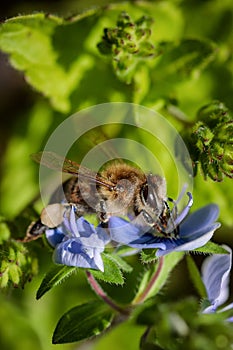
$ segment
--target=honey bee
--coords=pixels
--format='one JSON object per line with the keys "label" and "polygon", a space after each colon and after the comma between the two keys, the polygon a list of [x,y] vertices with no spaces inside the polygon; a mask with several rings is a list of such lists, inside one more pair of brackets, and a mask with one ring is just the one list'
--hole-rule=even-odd
{"label": "honey bee", "polygon": [[[25,241],[35,239],[43,233],[46,229],[56,227],[61,224],[66,206],[71,204],[75,206],[77,215],[82,216],[86,214],[96,214],[103,227],[107,228],[109,219],[112,215],[116,216],[133,215],[136,219],[140,217],[140,223],[154,229],[162,234],[166,234],[168,226],[172,220],[172,214],[167,202],[169,200],[166,196],[166,184],[165,179],[158,175],[149,174],[145,175],[140,169],[121,161],[116,161],[112,162],[99,172],[95,173],[89,169],[84,167],[73,161],[62,157],[55,153],[51,152],[40,152],[31,156],[33,160],[53,170],[62,170],[62,172],[72,175],[72,177],[64,182],[61,189],[56,190],[52,197],[48,206],[44,208],[38,221],[34,222],[30,225],[26,235]],[[61,191],[65,200],[63,205],[61,204]]]}

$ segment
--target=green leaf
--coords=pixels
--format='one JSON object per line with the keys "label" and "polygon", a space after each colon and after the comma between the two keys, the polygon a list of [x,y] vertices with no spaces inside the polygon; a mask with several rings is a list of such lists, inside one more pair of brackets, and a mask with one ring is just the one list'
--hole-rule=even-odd
{"label": "green leaf", "polygon": [[69,343],[86,339],[90,338],[97,335],[101,333],[110,326],[113,318],[114,314],[109,308],[108,306],[101,301],[93,301],[88,303],[74,307],[62,316],[57,325],[53,335],[53,344]]}
{"label": "green leaf", "polygon": [[210,62],[214,59],[216,52],[216,46],[212,42],[203,40],[193,39],[184,39],[177,43],[165,42],[160,44],[157,50],[162,52],[159,62],[156,67],[156,76],[165,78],[165,76],[170,79],[184,79],[190,76],[190,74],[196,70],[200,70],[205,68],[209,62]]}
{"label": "green leaf", "polygon": [[217,244],[213,242],[209,242],[202,247],[198,248],[194,250],[193,251],[193,252],[197,252],[207,254],[229,254],[229,253],[224,247]]}
{"label": "green leaf", "polygon": [[147,248],[149,249],[144,249],[141,251],[141,255],[140,256],[143,263],[150,263],[156,260],[157,258],[155,254],[156,254],[157,249],[151,249]]}
{"label": "green leaf", "polygon": [[[113,76],[110,65],[106,65],[106,62],[101,60],[97,52],[96,46],[101,37],[101,33],[103,30],[103,24],[98,22],[100,18],[100,14],[97,7],[90,11],[85,11],[83,15],[73,17],[72,20],[65,20],[61,18],[41,13],[23,16],[18,16],[4,22],[0,28],[0,49],[9,55],[10,61],[14,68],[23,72],[27,81],[31,86],[49,99],[54,109],[66,114],[72,110],[77,110],[77,107],[103,102],[107,100],[129,100],[130,92]],[[99,81],[104,86],[112,86],[108,90],[100,88]]]}
{"label": "green leaf", "polygon": [[[102,7],[94,6],[91,10],[86,10],[81,14],[66,20],[57,16],[41,13],[15,17],[4,22],[0,28],[0,49],[9,55],[10,61],[13,66],[24,74],[28,84],[48,98],[55,109],[65,113],[106,101],[132,101],[132,93],[133,87],[129,87],[119,81],[114,74],[110,63],[98,53],[97,46],[103,35],[104,28],[116,26],[116,19],[122,11],[127,11],[134,20],[141,17],[152,17],[156,19],[151,26],[151,42],[157,42],[163,40],[172,40],[180,37],[183,27],[182,11],[174,4],[170,3],[169,6],[158,3],[140,2],[136,4],[128,2]],[[141,97],[146,95],[149,84],[150,72],[147,72],[148,82],[142,83],[147,70],[143,61],[136,79],[135,102],[140,102]]]}
{"label": "green leaf", "polygon": [[[179,262],[182,258],[183,258],[184,254],[183,252],[174,252],[167,255],[162,258],[163,260],[161,268],[161,270],[158,274],[155,281],[154,282],[151,287],[143,298],[143,301],[148,299],[153,296],[154,296],[159,292],[166,282],[170,274],[173,269]],[[157,263],[153,265],[150,269],[145,272],[141,279],[138,289],[138,291],[134,299],[133,303],[136,304],[141,302],[142,295],[143,295],[147,287],[157,272],[159,261]]]}
{"label": "green leaf", "polygon": [[39,299],[47,292],[52,288],[56,286],[62,282],[78,269],[76,267],[72,267],[60,265],[54,265],[50,270],[45,276],[41,283],[36,295],[36,298]]}
{"label": "green leaf", "polygon": [[124,284],[124,279],[121,271],[122,267],[119,266],[119,262],[115,258],[108,254],[104,253],[102,255],[104,266],[104,272],[103,272],[96,270],[92,270],[90,271],[93,276],[98,279],[108,283],[120,284],[120,285]]}
{"label": "green leaf", "polygon": [[195,75],[197,76],[211,61],[213,61],[216,55],[216,46],[211,42],[206,40],[190,39],[184,39],[178,42],[160,42],[156,47],[158,57],[155,60],[155,64],[150,74],[151,82],[150,90],[143,101],[144,104],[153,102],[160,98],[168,98],[171,94],[175,95],[175,93],[178,88],[178,84],[191,78]]}
{"label": "green leaf", "polygon": [[69,96],[82,77],[84,72],[89,69],[93,64],[92,58],[86,54],[80,55],[80,51],[82,51],[82,43],[91,28],[84,19],[77,18],[75,23],[66,22],[61,18],[54,16],[48,16],[42,13],[38,13],[32,15],[15,17],[5,22],[2,26],[0,32],[0,48],[5,52],[9,54],[12,65],[17,69],[24,72],[28,82],[35,88],[49,98],[55,109],[64,112],[68,112],[70,108]]}
{"label": "green leaf", "polygon": [[122,271],[130,273],[133,270],[132,266],[127,263],[123,258],[116,254],[111,254],[111,258],[117,263],[119,267]]}
{"label": "green leaf", "polygon": [[197,267],[193,259],[190,255],[187,255],[186,260],[187,258],[187,263],[190,276],[191,279],[193,283],[201,298],[207,298],[206,289],[203,282],[201,278],[200,272]]}

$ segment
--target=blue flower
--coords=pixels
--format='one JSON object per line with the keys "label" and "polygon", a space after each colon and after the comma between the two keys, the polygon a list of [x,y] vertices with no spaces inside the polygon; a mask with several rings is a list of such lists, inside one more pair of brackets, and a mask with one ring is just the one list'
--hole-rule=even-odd
{"label": "blue flower", "polygon": [[73,205],[71,209],[66,211],[61,225],[53,229],[46,229],[46,235],[47,239],[52,246],[55,247],[53,257],[55,263],[85,268],[100,269],[98,270],[104,271],[104,267],[101,255],[105,248],[105,246],[109,241],[109,237],[101,227],[96,228],[82,217],[76,219],[75,208]]}
{"label": "blue flower", "polygon": [[169,231],[164,234],[157,232],[156,229],[141,227],[133,221],[129,222],[119,217],[111,217],[109,221],[109,228],[111,239],[119,243],[128,245],[132,247],[141,249],[146,248],[158,248],[156,256],[162,256],[175,251],[187,251],[195,249],[204,245],[210,240],[214,232],[221,224],[215,222],[219,213],[218,206],[214,204],[208,205],[198,210],[190,215],[187,215],[192,204],[192,198],[189,193],[189,201],[187,205],[181,213],[175,217],[171,217],[171,222],[168,222]]}
{"label": "blue flower", "polygon": [[[220,305],[224,304],[227,300],[229,296],[229,286],[230,272],[232,264],[232,251],[229,247],[224,245],[223,247],[230,253],[228,254],[216,254],[205,259],[205,260],[202,266],[202,279],[204,284],[206,288],[207,296],[209,305],[203,310],[203,313],[215,313]],[[218,311],[225,311],[233,308],[233,303]],[[233,318],[228,318],[229,321],[233,322]]]}

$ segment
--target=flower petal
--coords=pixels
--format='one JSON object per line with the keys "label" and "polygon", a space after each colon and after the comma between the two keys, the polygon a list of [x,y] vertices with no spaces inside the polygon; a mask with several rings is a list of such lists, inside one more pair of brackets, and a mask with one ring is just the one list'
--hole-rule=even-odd
{"label": "flower petal", "polygon": [[205,232],[210,231],[217,228],[218,227],[212,226],[219,214],[219,210],[218,206],[214,204],[210,204],[196,211],[190,215],[184,220],[180,226],[180,237],[185,238],[196,236],[196,232],[197,234],[198,232],[197,237],[201,231]]}
{"label": "flower petal", "polygon": [[100,225],[96,227],[96,233],[98,237],[104,244],[105,245],[110,242],[111,238],[110,240],[110,237],[105,228],[101,227],[101,225]]}
{"label": "flower petal", "polygon": [[57,228],[49,229],[46,230],[45,233],[47,239],[51,246],[55,247],[57,244],[61,243],[65,235],[64,234],[62,228],[62,226],[58,226]]}
{"label": "flower petal", "polygon": [[55,263],[71,266],[86,268],[101,269],[103,272],[103,264],[102,259],[100,253],[93,252],[93,249],[86,249],[81,243],[73,239],[69,239],[59,244],[55,248],[53,258]]}
{"label": "flower petal", "polygon": [[70,210],[65,214],[68,214],[68,216],[65,215],[64,218],[63,223],[65,227],[65,228],[68,232],[69,233],[74,237],[78,237],[80,236],[77,225],[76,220],[77,220],[75,212],[75,208],[73,205]]}
{"label": "flower petal", "polygon": [[95,229],[93,224],[89,223],[88,221],[83,218],[85,217],[79,217],[75,224],[79,233],[79,236],[86,237],[90,237],[91,235],[96,233]]}
{"label": "flower petal", "polygon": [[136,226],[125,220],[119,217],[110,217],[108,224],[108,226],[110,234],[112,240],[120,243],[127,244],[132,241],[136,240],[141,237],[140,236],[140,229]]}
{"label": "flower petal", "polygon": [[155,248],[166,249],[166,242],[164,238],[162,237],[157,237],[153,236],[150,234],[145,234],[138,239],[128,243],[128,245],[134,248],[138,248],[142,249],[149,248]]}
{"label": "flower petal", "polygon": [[231,248],[224,246],[225,249],[229,251],[230,254],[216,254],[205,259],[205,260],[202,266],[202,278],[207,292],[208,298],[213,307],[213,310],[216,310],[217,307],[222,304],[228,299],[229,293],[229,277],[232,261],[231,263],[232,257]]}
{"label": "flower petal", "polygon": [[102,258],[100,253],[96,248],[94,251],[94,256],[93,258],[95,262],[96,267],[101,271],[104,272],[104,266]]}
{"label": "flower petal", "polygon": [[212,237],[215,230],[218,226],[216,226],[216,228],[206,232],[207,233],[203,232],[200,231],[198,236],[195,236],[193,240],[186,240],[182,238],[178,239],[174,239],[171,244],[171,242],[166,244],[166,250],[161,249],[156,252],[156,256],[163,256],[171,252],[176,251],[189,251],[201,247],[207,243]]}

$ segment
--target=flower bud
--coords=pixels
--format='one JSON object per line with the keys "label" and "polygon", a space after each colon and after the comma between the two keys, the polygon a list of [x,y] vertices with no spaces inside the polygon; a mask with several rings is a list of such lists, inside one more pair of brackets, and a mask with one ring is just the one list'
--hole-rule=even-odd
{"label": "flower bud", "polygon": [[212,103],[200,109],[197,114],[199,120],[193,127],[191,132],[187,138],[187,144],[190,149],[190,151],[194,164],[200,164],[202,170],[205,178],[208,176],[215,181],[222,181],[225,175],[231,178],[233,177],[233,119],[224,104],[216,101],[213,101]]}
{"label": "flower bud", "polygon": [[148,40],[151,34],[151,30],[150,27],[153,20],[146,16],[144,16],[134,22],[126,12],[122,12],[118,19],[116,28],[105,28],[102,40],[97,46],[100,52],[104,55],[112,56],[112,62],[114,70],[119,79],[127,83],[131,83],[134,73],[137,68],[138,63],[146,57],[151,57],[155,55],[155,48]]}

